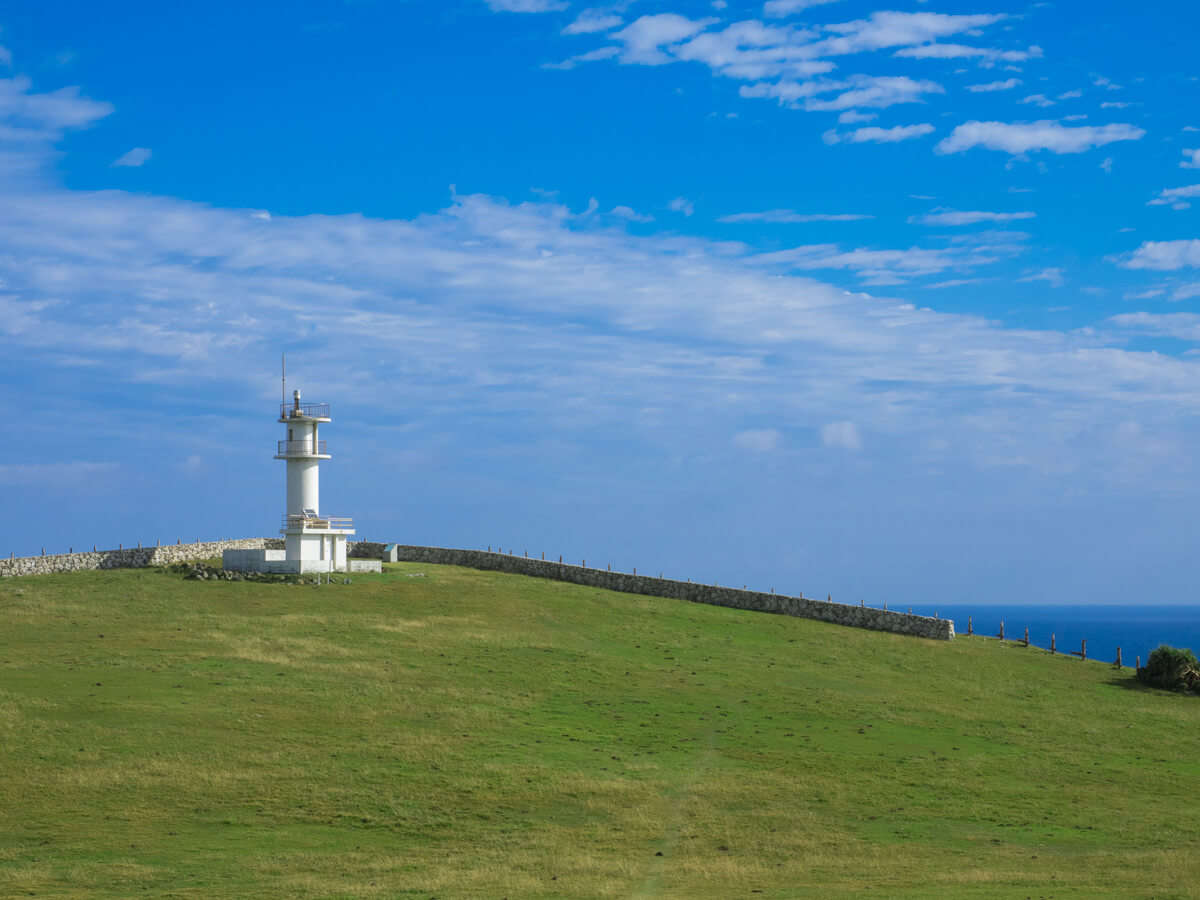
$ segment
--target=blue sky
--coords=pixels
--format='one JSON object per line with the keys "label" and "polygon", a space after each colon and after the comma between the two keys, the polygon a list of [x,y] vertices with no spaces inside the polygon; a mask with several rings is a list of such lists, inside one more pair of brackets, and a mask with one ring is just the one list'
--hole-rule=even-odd
{"label": "blue sky", "polygon": [[107,6],[0,1],[0,371],[10,423],[1,468],[4,552],[271,533],[282,511],[283,465],[272,460],[280,351],[288,352],[290,383],[334,407],[322,510],[356,517],[362,537],[454,546],[500,546],[685,577],[872,602],[1194,602],[1197,412],[1200,401],[1200,92],[1192,46],[1200,10],[1187,3],[1132,10],[1126,3],[1052,4],[774,0],[765,3],[533,0]]}

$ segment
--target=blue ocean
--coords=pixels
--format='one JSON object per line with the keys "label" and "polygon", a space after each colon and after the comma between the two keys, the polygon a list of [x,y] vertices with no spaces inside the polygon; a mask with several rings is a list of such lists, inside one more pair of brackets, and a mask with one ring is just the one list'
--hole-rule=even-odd
{"label": "blue ocean", "polygon": [[1087,639],[1087,658],[1113,662],[1120,646],[1124,665],[1133,666],[1138,655],[1144,664],[1149,652],[1162,643],[1192,649],[1200,657],[1200,606],[1145,606],[1015,605],[979,605],[913,606],[913,613],[954,619],[956,633],[965,634],[970,616],[975,634],[997,636],[1003,620],[1006,639],[1021,639],[1027,626],[1031,644],[1049,649],[1052,633],[1059,652],[1080,651],[1082,640]]}

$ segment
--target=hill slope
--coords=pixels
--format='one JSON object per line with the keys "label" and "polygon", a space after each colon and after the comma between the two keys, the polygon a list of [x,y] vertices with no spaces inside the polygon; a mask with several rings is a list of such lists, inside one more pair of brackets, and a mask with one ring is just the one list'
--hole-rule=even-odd
{"label": "hill slope", "polygon": [[161,569],[94,572],[0,581],[0,896],[529,896],[816,897],[871,887],[873,896],[1191,896],[1197,871],[1200,701],[1136,689],[1127,671],[975,638],[943,643],[499,574],[405,563],[348,585],[311,586],[189,581]]}

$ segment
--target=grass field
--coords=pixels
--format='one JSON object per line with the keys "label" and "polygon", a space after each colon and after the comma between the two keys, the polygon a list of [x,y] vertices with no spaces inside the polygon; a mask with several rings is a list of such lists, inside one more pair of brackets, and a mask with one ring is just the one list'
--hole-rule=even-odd
{"label": "grass field", "polygon": [[1200,700],[1134,687],[1131,672],[975,638],[943,643],[493,573],[403,563],[348,585],[309,586],[191,581],[161,569],[93,572],[0,581],[0,896],[147,897],[821,897],[870,889],[870,897],[1187,897],[1200,895]]}

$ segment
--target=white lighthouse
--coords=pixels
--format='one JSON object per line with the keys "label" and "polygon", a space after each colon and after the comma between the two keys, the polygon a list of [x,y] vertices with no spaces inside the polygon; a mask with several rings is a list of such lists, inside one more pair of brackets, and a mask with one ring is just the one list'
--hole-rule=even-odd
{"label": "white lighthouse", "polygon": [[274,458],[286,461],[286,511],[281,532],[285,537],[286,561],[299,563],[299,572],[346,571],[346,537],[354,533],[351,518],[321,516],[319,501],[319,467],[322,460],[330,459],[325,441],[319,439],[319,426],[331,422],[328,404],[302,403],[300,390],[294,390],[291,404],[281,404],[279,422],[286,426],[286,439],[278,441],[278,451]]}
{"label": "white lighthouse", "polygon": [[[223,556],[224,568],[237,571],[249,571],[285,574],[341,572],[347,571],[347,538],[355,533],[351,518],[327,516],[320,513],[319,470],[321,461],[330,459],[325,441],[320,439],[320,427],[331,422],[328,403],[302,403],[300,390],[295,390],[291,402],[280,403],[278,422],[285,426],[286,437],[278,442],[275,458],[286,461],[286,505],[280,532],[285,538],[285,550],[225,550]],[[378,571],[376,562],[371,568]]]}

